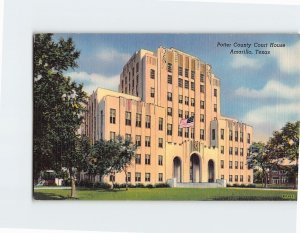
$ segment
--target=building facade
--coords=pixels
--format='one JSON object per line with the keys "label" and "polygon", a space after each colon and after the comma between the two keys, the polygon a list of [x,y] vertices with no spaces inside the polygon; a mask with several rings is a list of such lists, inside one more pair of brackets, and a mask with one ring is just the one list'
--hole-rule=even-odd
{"label": "building facade", "polygon": [[[138,146],[135,159],[129,167],[128,180],[133,184],[137,183],[152,184],[165,182],[169,179],[175,178],[178,183],[215,182],[219,179],[225,179],[227,183],[248,184],[253,182],[253,170],[247,167],[247,153],[252,141],[253,130],[251,126],[233,119],[221,115],[220,108],[220,81],[214,74],[210,65],[205,63],[198,58],[173,48],[168,48],[159,47],[155,53],[142,49],[135,53],[124,66],[120,75],[119,92],[99,88],[90,96],[82,132],[90,137],[92,142],[102,139],[108,140],[120,135],[130,140]],[[109,182],[113,179],[118,183],[125,183],[125,173],[118,173],[111,176],[102,178],[104,182]],[[193,117],[194,123],[192,127],[180,128],[180,120]]]}

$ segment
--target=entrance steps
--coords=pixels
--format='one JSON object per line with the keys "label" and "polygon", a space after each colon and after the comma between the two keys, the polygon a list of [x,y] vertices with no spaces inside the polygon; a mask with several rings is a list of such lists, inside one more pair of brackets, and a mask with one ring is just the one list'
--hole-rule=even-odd
{"label": "entrance steps", "polygon": [[176,182],[176,178],[172,178],[174,179],[168,179],[167,181],[167,185],[168,183],[170,187],[179,188],[217,188],[226,187],[226,180],[217,179],[216,182],[199,182],[195,183],[191,182]]}

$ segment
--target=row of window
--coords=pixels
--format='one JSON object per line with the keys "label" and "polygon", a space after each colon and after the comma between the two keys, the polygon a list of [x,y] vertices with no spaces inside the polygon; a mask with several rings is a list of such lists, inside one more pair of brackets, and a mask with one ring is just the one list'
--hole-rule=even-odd
{"label": "row of window", "polygon": [[[145,154],[145,163],[146,165],[150,165],[151,163],[151,155],[149,154]],[[135,164],[139,164],[140,165],[142,160],[141,158],[141,154],[136,154],[135,159]],[[158,165],[162,166],[163,164],[163,157],[162,155],[158,155]]]}
{"label": "row of window", "polygon": [[[235,179],[234,180],[235,182],[239,182],[239,176],[237,175],[235,175]],[[233,182],[233,175],[229,175],[229,182]],[[242,175],[240,175],[240,182],[244,182],[244,176]],[[248,175],[248,182],[251,182],[251,177],[252,176]],[[224,175],[221,175],[221,179],[224,179]]]}
{"label": "row of window", "polygon": [[[190,70],[187,68],[185,68],[184,71],[184,77],[188,78],[190,73],[190,76],[193,79],[195,79],[195,71],[193,70],[191,70],[191,72],[189,72]],[[173,67],[171,63],[168,63],[167,68],[168,72],[171,73],[173,72]],[[179,76],[183,76],[183,67],[179,66],[178,67],[178,74]],[[200,81],[203,82],[205,81],[205,76],[202,72],[200,75]]]}
{"label": "row of window", "polygon": [[[224,169],[225,163],[224,165],[224,160],[221,160],[220,163],[220,168],[223,169]],[[233,161],[229,161],[229,169],[233,169]],[[235,165],[234,167],[235,169],[239,169],[239,165],[238,161],[235,161]],[[243,170],[244,168],[244,163],[242,162],[240,162],[240,169]]]}
{"label": "row of window", "polygon": [[[238,137],[238,131],[235,131],[235,141],[238,142],[240,138],[240,142],[243,142],[244,140],[244,135],[242,131],[240,131],[240,135],[239,136],[241,137]],[[226,130],[222,129],[220,131],[220,139],[223,140],[224,140],[224,133],[225,135],[224,131]],[[231,130],[229,130],[229,140],[232,141],[233,141],[233,131]],[[216,134],[215,129],[212,129],[212,140],[215,140],[216,136]],[[247,143],[251,144],[250,143],[251,137],[249,132],[247,135]]]}
{"label": "row of window", "polygon": [[[142,180],[142,173],[138,172],[136,172],[135,175],[135,182],[141,182]],[[127,182],[132,182],[132,177],[131,172],[128,172],[126,177],[125,176],[125,181],[126,183],[126,179],[127,178]],[[145,173],[145,182],[150,182],[151,180],[151,173]],[[163,182],[163,173],[158,173],[158,182]],[[110,182],[114,182],[115,180],[115,175],[110,175]]]}

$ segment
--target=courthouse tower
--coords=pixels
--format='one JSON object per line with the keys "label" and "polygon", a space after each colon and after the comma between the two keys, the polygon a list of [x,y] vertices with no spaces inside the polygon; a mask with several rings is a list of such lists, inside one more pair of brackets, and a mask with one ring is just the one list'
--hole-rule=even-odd
{"label": "courthouse tower", "polygon": [[[230,183],[246,184],[252,183],[253,171],[246,166],[248,148],[252,142],[253,131],[252,127],[233,119],[222,116],[220,112],[220,80],[214,74],[210,65],[193,56],[173,48],[166,48],[160,47],[154,52],[142,49],[136,52],[124,66],[120,75],[119,92],[115,92],[99,88],[91,95],[88,106],[88,112],[85,118],[85,132],[93,142],[100,139],[112,139],[117,135],[123,136],[138,145],[137,155],[130,168],[128,181],[132,183],[159,183],[175,178],[177,182],[195,183],[204,182],[215,182],[222,179]],[[118,183],[125,183],[125,174],[121,173],[110,177],[103,177],[104,182],[113,179]],[[193,126],[181,128],[180,123],[182,119],[193,119]]]}

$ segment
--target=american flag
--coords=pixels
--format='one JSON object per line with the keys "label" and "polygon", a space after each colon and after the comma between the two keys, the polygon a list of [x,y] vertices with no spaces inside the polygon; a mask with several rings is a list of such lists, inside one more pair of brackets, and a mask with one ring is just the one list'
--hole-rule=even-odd
{"label": "american flag", "polygon": [[182,119],[180,122],[180,123],[179,127],[182,128],[190,127],[194,125],[194,117],[192,117],[194,116],[190,117],[186,119]]}

